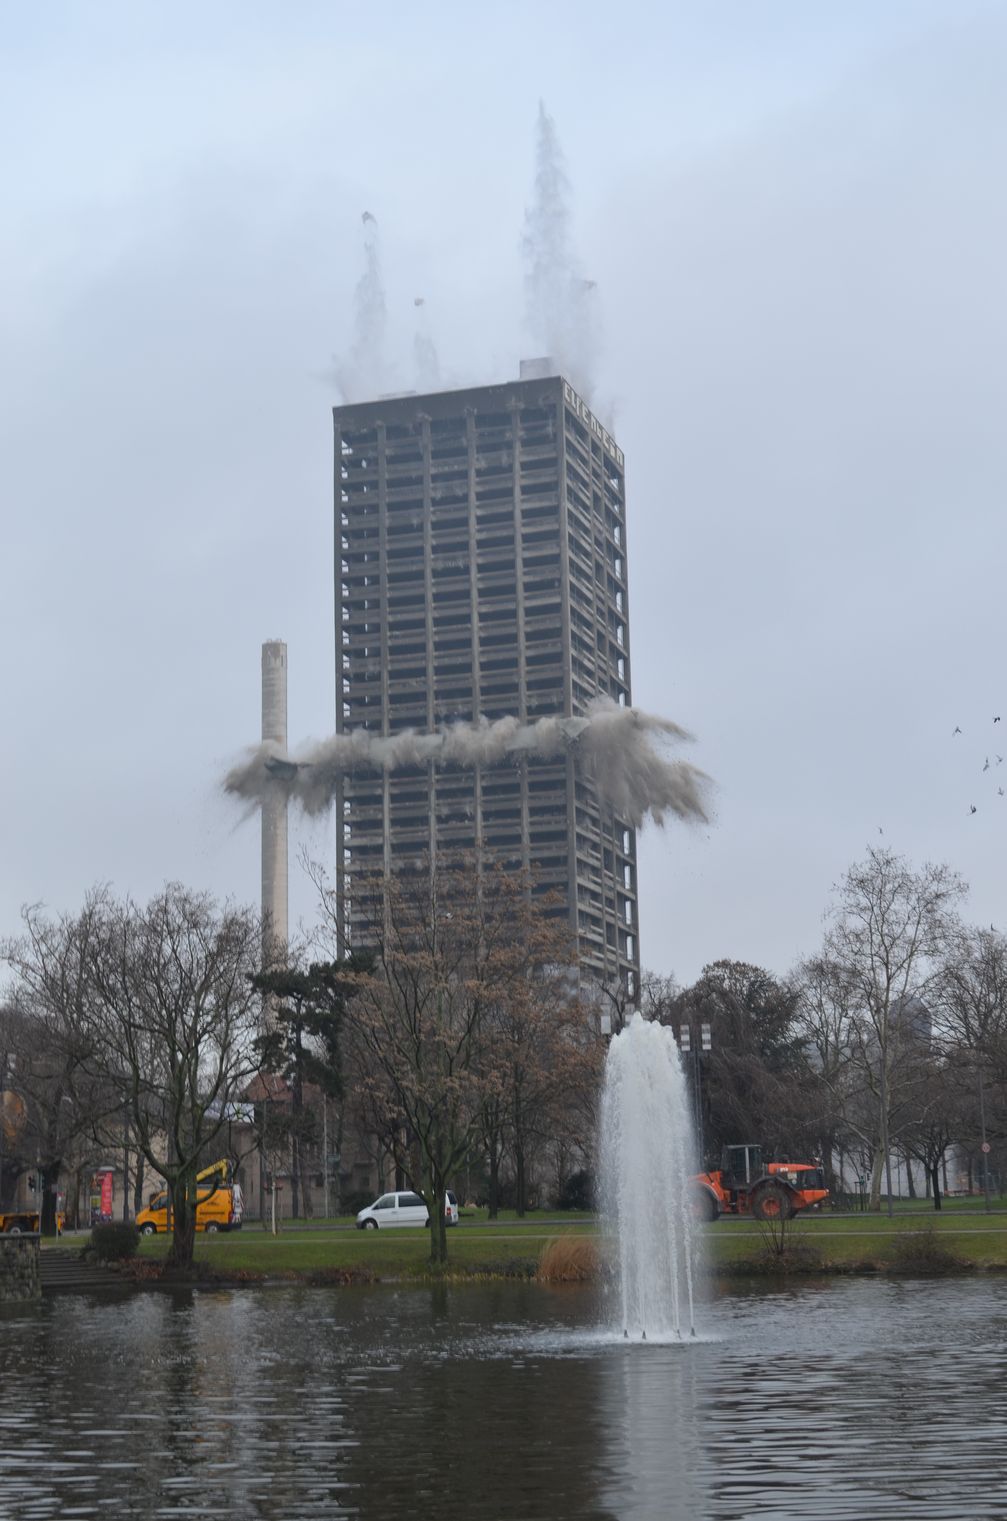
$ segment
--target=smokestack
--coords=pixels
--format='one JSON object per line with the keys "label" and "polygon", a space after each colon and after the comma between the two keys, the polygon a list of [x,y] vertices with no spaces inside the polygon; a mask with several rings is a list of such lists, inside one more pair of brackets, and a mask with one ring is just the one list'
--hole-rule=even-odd
{"label": "smokestack", "polygon": [[[269,789],[261,804],[261,908],[263,924],[263,961],[286,950],[288,936],[288,799],[281,788]],[[287,745],[287,649],[284,641],[274,640],[262,644],[262,742],[276,746],[285,754]]]}

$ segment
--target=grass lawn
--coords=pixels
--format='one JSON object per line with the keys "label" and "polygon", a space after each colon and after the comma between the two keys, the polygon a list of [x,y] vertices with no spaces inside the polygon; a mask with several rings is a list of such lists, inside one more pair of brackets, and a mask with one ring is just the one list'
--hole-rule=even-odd
{"label": "grass lawn", "polygon": [[[965,1263],[983,1267],[1007,1267],[1007,1217],[947,1210],[935,1211],[896,1213],[894,1220],[882,1215],[824,1213],[796,1217],[789,1227],[788,1240],[798,1246],[808,1246],[820,1252],[825,1268],[848,1268],[862,1264],[889,1265],[900,1255],[926,1252],[931,1233],[936,1244]],[[705,1250],[710,1266],[736,1267],[741,1261],[764,1254],[765,1228],[753,1221],[724,1219],[705,1229]]]}
{"label": "grass lawn", "polygon": [[[423,1276],[429,1271],[429,1235],[425,1228],[378,1231],[284,1231],[274,1237],[257,1226],[245,1226],[240,1233],[197,1234],[195,1246],[195,1261],[227,1271],[273,1275],[311,1273],[326,1269],[350,1270],[379,1277]],[[589,1222],[529,1230],[466,1230],[464,1224],[448,1232],[449,1273],[453,1267],[463,1272],[494,1269],[499,1272],[516,1271],[517,1263],[535,1263],[546,1241],[566,1232],[589,1233],[594,1229]],[[141,1258],[162,1259],[169,1249],[167,1236],[144,1237],[139,1250]]]}
{"label": "grass lawn", "polygon": [[[268,1274],[306,1273],[326,1268],[355,1269],[380,1277],[424,1277],[429,1270],[428,1237],[425,1230],[280,1233],[277,1237],[247,1227],[239,1234],[196,1237],[196,1259],[222,1269]],[[842,1269],[868,1264],[890,1266],[896,1253],[918,1246],[926,1252],[931,1218],[897,1219],[822,1215],[800,1219],[791,1225],[788,1240],[796,1245],[813,1247],[821,1253],[822,1267]],[[560,1234],[597,1235],[593,1222],[581,1221],[567,1225],[542,1224],[541,1229],[466,1230],[464,1225],[448,1233],[449,1269],[515,1271],[517,1263],[535,1263],[547,1242]],[[975,1215],[967,1220],[948,1214],[933,1219],[933,1234],[940,1247],[967,1263],[985,1267],[1007,1267],[1007,1222]],[[709,1268],[734,1268],[765,1255],[765,1230],[752,1221],[723,1220],[703,1229],[703,1248]],[[165,1237],[146,1238],[140,1247],[142,1256],[163,1257],[168,1245]]]}
{"label": "grass lawn", "polygon": [[[797,1217],[788,1228],[788,1244],[818,1252],[822,1270],[846,1271],[859,1267],[894,1268],[898,1258],[901,1272],[924,1266],[935,1246],[966,1265],[1007,1269],[1007,1214],[987,1214],[979,1209],[900,1209],[891,1221],[887,1215],[824,1212]],[[339,1270],[377,1278],[424,1278],[429,1273],[429,1238],[426,1229],[364,1230],[323,1229],[326,1222],[288,1224],[275,1238],[252,1221],[240,1232],[196,1235],[195,1260],[228,1273],[279,1277]],[[593,1217],[572,1215],[561,1219],[530,1216],[520,1222],[511,1216],[490,1227],[466,1219],[448,1234],[448,1273],[492,1272],[519,1276],[537,1261],[547,1242],[561,1235],[598,1235]],[[726,1218],[702,1228],[703,1252],[708,1269],[742,1272],[746,1263],[758,1263],[763,1271],[767,1253],[767,1228],[749,1219]],[[141,1240],[140,1259],[164,1259],[169,1238],[159,1235]],[[87,1238],[83,1233],[46,1244],[78,1251]]]}

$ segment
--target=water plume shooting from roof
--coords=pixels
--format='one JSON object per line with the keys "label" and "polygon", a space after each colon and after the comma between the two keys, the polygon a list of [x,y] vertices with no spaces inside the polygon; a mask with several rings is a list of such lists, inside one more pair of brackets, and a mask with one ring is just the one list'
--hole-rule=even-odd
{"label": "water plume shooting from roof", "polygon": [[417,387],[422,393],[439,389],[441,381],[439,360],[437,350],[431,331],[426,302],[423,296],[414,297],[413,305],[415,313],[414,360]]}
{"label": "water plume shooting from roof", "polygon": [[616,816],[637,827],[648,815],[660,825],[671,815],[685,821],[704,821],[707,778],[699,769],[665,754],[667,743],[686,741],[691,737],[673,721],[597,698],[580,717],[550,716],[526,723],[515,717],[450,725],[428,733],[410,729],[386,737],[362,730],[333,735],[291,758],[276,745],[262,744],[228,772],[222,784],[226,794],[255,806],[280,793],[312,817],[328,810],[340,779],[357,771],[392,772],[412,765],[442,764],[471,769],[504,765],[521,756],[551,761],[572,753],[575,762]]}
{"label": "water plume shooting from roof", "polygon": [[567,375],[587,401],[594,390],[596,306],[596,283],[585,277],[573,245],[570,206],[570,187],[554,121],[540,101],[537,126],[535,179],[531,204],[526,208],[523,246],[525,261],[526,323],[531,336],[554,361],[560,373]]}
{"label": "water plume shooting from roof", "polygon": [[385,337],[387,312],[385,288],[381,263],[378,221],[370,211],[364,211],[362,217],[364,256],[364,269],[355,288],[353,303],[353,334],[349,354],[336,365],[336,379],[344,400],[348,402],[370,399],[384,388],[386,381]]}

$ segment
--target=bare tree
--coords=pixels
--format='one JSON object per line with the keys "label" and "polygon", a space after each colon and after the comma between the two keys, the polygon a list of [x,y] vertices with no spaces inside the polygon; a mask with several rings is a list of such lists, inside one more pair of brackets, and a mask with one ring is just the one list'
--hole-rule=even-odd
{"label": "bare tree", "polygon": [[376,911],[365,940],[374,955],[373,972],[359,976],[348,1030],[353,1050],[355,1084],[365,1095],[377,1132],[402,1136],[401,1160],[426,1199],[431,1224],[431,1260],[440,1264],[447,1259],[444,1192],[476,1143],[488,1099],[507,1095],[515,1078],[502,1058],[499,1035],[506,1018],[525,1018],[555,964],[556,934],[549,917],[537,908],[525,877],[494,866],[478,870],[468,861],[431,869],[428,862],[412,873],[356,885],[358,900]]}
{"label": "bare tree", "polygon": [[871,1209],[880,1210],[881,1172],[885,1170],[889,1213],[892,1209],[891,1160],[893,1089],[904,1053],[920,1040],[914,1020],[939,975],[942,957],[957,932],[956,906],[966,891],[962,880],[946,866],[927,864],[917,871],[891,850],[870,848],[865,859],[852,865],[835,889],[824,955],[840,967],[859,1005],[850,1025],[851,1052],[876,1100],[877,1144],[871,1186]]}
{"label": "bare tree", "polygon": [[[529,1176],[534,1155],[552,1134],[564,1113],[567,1095],[588,1088],[593,1097],[597,1092],[597,1067],[592,1058],[602,1055],[602,1043],[587,1033],[587,1015],[576,994],[570,966],[570,943],[565,921],[544,917],[526,930],[525,947],[530,962],[526,973],[513,976],[491,1002],[487,1027],[486,1060],[492,1079],[488,1086],[494,1104],[498,1103],[504,1119],[504,1135],[513,1164],[515,1205],[520,1218],[528,1207]],[[538,910],[544,914],[547,905],[539,899]]]}
{"label": "bare tree", "polygon": [[901,1146],[906,1156],[908,1169],[910,1157],[920,1162],[926,1174],[935,1211],[941,1210],[941,1168],[948,1148],[962,1133],[962,1091],[955,1074],[939,1056],[929,1052],[919,1052],[911,1063],[914,1068],[913,1100],[900,1131]]}
{"label": "bare tree", "polygon": [[804,1059],[804,1036],[796,1024],[797,992],[761,967],[725,959],[704,967],[700,978],[662,1009],[662,1020],[674,1028],[681,1022],[711,1024],[713,1049],[702,1060],[702,1090],[704,1151],[714,1159],[723,1145],[739,1141],[760,1141],[772,1154],[793,1156],[795,1146],[806,1144],[816,1106],[813,1082]]}
{"label": "bare tree", "polygon": [[1007,938],[995,930],[971,927],[964,929],[949,942],[932,994],[938,1037],[947,1052],[966,1052],[978,1059],[1001,1080],[1007,1077]]}
{"label": "bare tree", "polygon": [[252,985],[261,943],[260,925],[252,911],[217,905],[211,897],[171,883],[144,908],[129,900],[105,905],[101,935],[90,944],[89,963],[95,1004],[91,1026],[93,1058],[106,1078],[120,1090],[128,1109],[134,1142],[152,1169],[164,1178],[170,1192],[173,1239],[168,1262],[181,1268],[192,1264],[198,1170],[227,1133],[227,1116],[257,1068],[254,1041],[258,1031],[259,996]]}
{"label": "bare tree", "polygon": [[[962,1138],[983,1146],[983,1181],[987,1211],[991,1207],[989,1165],[990,1135],[1003,1139],[1003,1090],[1007,1077],[1007,939],[993,928],[970,927],[960,932],[949,948],[934,990],[935,1032],[950,1072],[956,1073],[961,1091]],[[971,1115],[978,1124],[968,1122]]]}
{"label": "bare tree", "polygon": [[92,985],[89,966],[109,902],[104,888],[90,893],[80,914],[49,917],[38,904],[22,909],[23,934],[4,942],[0,951],[16,978],[4,1022],[3,1046],[9,1086],[24,1106],[24,1124],[18,1139],[22,1166],[31,1165],[38,1174],[41,1234],[55,1236],[58,1180],[66,1159],[88,1149],[106,1116],[119,1106],[115,1090],[94,1072],[95,1034],[91,1017]]}

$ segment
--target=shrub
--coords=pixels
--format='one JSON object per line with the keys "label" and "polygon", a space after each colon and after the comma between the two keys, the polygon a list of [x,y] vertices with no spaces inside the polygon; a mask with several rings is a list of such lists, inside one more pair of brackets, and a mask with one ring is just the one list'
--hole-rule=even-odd
{"label": "shrub", "polygon": [[576,1210],[589,1211],[594,1208],[594,1184],[592,1175],[588,1171],[582,1170],[569,1175],[562,1183],[556,1206],[561,1210]]}
{"label": "shrub", "polygon": [[891,1247],[891,1263],[898,1271],[909,1273],[937,1273],[958,1271],[967,1265],[963,1259],[944,1245],[934,1226],[931,1222],[923,1228],[903,1231],[896,1236]]}
{"label": "shrub", "polygon": [[788,1272],[811,1272],[821,1265],[823,1255],[817,1246],[803,1238],[801,1229],[803,1222],[800,1213],[790,1216],[783,1212],[779,1216],[758,1220],[761,1248],[758,1257],[760,1266],[758,1270]]}
{"label": "shrub", "polygon": [[593,1238],[585,1236],[565,1235],[547,1242],[541,1254],[537,1275],[538,1279],[545,1282],[579,1282],[594,1281],[600,1276],[602,1265],[597,1243]]}
{"label": "shrub", "polygon": [[128,1221],[119,1221],[95,1225],[92,1229],[89,1246],[95,1257],[101,1261],[119,1261],[128,1259],[136,1253],[141,1235],[135,1223]]}

